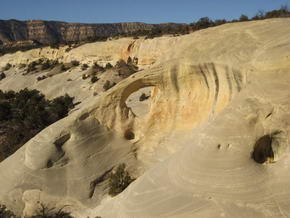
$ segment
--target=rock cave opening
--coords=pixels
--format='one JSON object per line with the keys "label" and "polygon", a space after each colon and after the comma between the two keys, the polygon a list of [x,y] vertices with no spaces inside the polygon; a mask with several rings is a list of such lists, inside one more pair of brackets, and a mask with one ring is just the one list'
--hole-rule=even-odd
{"label": "rock cave opening", "polygon": [[288,137],[286,133],[280,130],[278,130],[271,133],[265,135],[259,138],[255,143],[252,154],[252,159],[256,162],[261,164],[266,163],[274,163],[279,160],[286,154],[287,154],[289,149],[288,142]]}
{"label": "rock cave opening", "polygon": [[135,135],[133,131],[129,129],[130,130],[126,130],[124,134],[124,138],[127,140],[131,140],[135,139]]}
{"label": "rock cave opening", "polygon": [[257,140],[254,146],[254,149],[252,153],[252,157],[254,161],[260,164],[262,164],[266,162],[268,163],[273,161],[274,159],[274,153],[272,147],[272,143],[273,139],[271,135],[264,135]]}

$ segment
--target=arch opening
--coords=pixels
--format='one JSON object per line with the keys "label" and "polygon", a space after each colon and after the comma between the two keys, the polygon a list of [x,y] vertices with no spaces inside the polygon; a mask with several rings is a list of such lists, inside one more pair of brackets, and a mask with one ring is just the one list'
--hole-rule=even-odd
{"label": "arch opening", "polygon": [[151,101],[152,85],[151,87],[147,87],[141,88],[134,92],[127,98],[125,104],[126,102],[127,107],[131,109],[131,110],[136,116],[140,118],[143,118],[149,113],[150,109]]}

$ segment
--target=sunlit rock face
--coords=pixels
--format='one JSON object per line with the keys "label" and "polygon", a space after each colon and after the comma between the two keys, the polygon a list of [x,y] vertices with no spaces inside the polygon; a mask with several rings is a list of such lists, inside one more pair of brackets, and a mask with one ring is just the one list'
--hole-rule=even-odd
{"label": "sunlit rock face", "polygon": [[56,42],[69,43],[75,43],[88,40],[97,39],[125,34],[130,34],[138,32],[155,31],[162,31],[170,29],[177,29],[189,27],[188,24],[165,23],[161,24],[149,24],[138,22],[111,23],[95,24],[73,23],[54,21],[35,20],[21,21],[11,19],[13,20],[0,20],[0,38],[1,42],[6,43],[29,40],[34,40],[43,44],[52,44]]}
{"label": "sunlit rock face", "polygon": [[[39,55],[68,61],[75,59],[83,63],[114,63],[119,59],[138,58],[138,65],[142,70],[119,82],[116,86],[97,96],[92,96],[93,85],[83,88],[82,80],[75,79],[74,93],[83,103],[67,117],[46,128],[28,142],[18,151],[0,164],[1,200],[21,213],[30,215],[39,203],[45,201],[57,206],[73,205],[69,208],[76,217],[237,217],[287,217],[289,213],[290,194],[288,186],[290,178],[287,172],[290,165],[288,137],[289,129],[289,82],[290,34],[289,19],[272,19],[270,20],[229,24],[200,31],[181,37],[162,37],[148,40],[127,38],[118,40],[83,45],[68,52],[61,50],[34,50],[1,57],[3,66],[8,62],[18,64],[27,59],[32,60]],[[0,83],[0,88],[4,88],[11,84],[13,76],[19,79],[15,84],[19,88],[28,84],[32,87],[42,87],[43,92],[53,97],[63,93],[66,88],[73,93],[65,81],[73,75],[81,77],[81,71],[75,70],[50,78],[41,84],[27,81],[29,77],[19,76],[11,69]],[[126,163],[130,174],[137,178],[124,192],[113,198],[107,196],[108,190],[107,175],[121,163]],[[140,101],[140,97],[143,92],[147,97]]]}

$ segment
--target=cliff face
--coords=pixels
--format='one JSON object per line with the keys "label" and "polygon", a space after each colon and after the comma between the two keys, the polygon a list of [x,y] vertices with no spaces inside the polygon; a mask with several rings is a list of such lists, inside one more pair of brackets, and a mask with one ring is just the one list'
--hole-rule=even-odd
{"label": "cliff face", "polygon": [[123,23],[101,24],[91,24],[71,23],[52,21],[33,20],[29,21],[5,20],[0,20],[0,40],[4,43],[26,40],[35,40],[41,43],[45,44],[49,44],[57,42],[74,42],[87,40],[91,39],[95,39],[99,37],[107,37],[116,35],[141,31],[161,31],[170,28],[172,29],[183,28],[187,26],[186,24],[176,24],[172,23],[164,24],[148,24],[135,22],[133,23]]}

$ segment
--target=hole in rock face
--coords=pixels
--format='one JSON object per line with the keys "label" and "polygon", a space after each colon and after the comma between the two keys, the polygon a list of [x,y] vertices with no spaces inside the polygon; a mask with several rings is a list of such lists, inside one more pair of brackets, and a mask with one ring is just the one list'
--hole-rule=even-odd
{"label": "hole in rock face", "polygon": [[53,165],[53,164],[52,160],[48,160],[47,163],[47,168],[51,168]]}
{"label": "hole in rock face", "polygon": [[62,148],[63,144],[69,140],[71,136],[70,133],[67,133],[59,137],[55,140],[54,144],[57,148],[58,150],[62,150]]}
{"label": "hole in rock face", "polygon": [[273,139],[271,135],[264,135],[256,141],[252,155],[252,158],[258,163],[262,164],[266,162],[272,162],[274,159],[274,153],[272,147],[272,143]]}
{"label": "hole in rock face", "polygon": [[126,130],[124,134],[124,138],[128,140],[133,140],[135,138],[135,134],[130,130]]}

